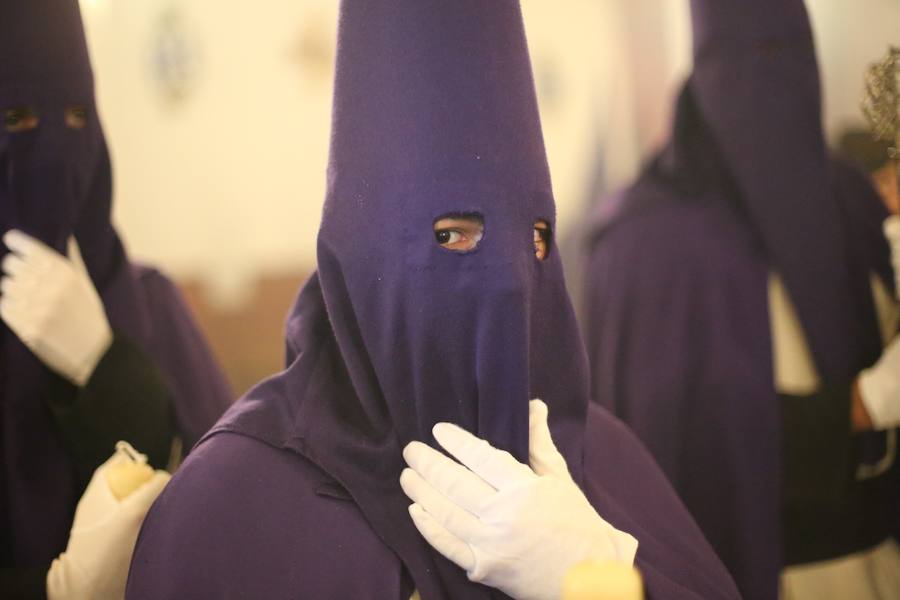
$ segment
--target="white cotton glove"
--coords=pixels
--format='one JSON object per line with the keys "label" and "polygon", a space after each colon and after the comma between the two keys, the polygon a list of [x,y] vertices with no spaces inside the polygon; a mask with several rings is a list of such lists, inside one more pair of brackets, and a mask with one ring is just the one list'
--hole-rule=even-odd
{"label": "white cotton glove", "polygon": [[447,423],[437,424],[432,431],[438,443],[462,464],[457,463],[436,450],[419,442],[412,442],[404,450],[404,457],[410,468],[404,470],[400,479],[404,492],[413,500],[410,513],[417,529],[434,548],[466,571],[470,580],[496,588],[519,600],[547,600],[559,598],[565,576],[570,567],[585,560],[616,560],[632,565],[638,544],[632,536],[617,530],[598,515],[571,477],[564,459],[553,443],[547,423],[547,407],[541,400],[530,402],[530,467],[518,462],[507,452],[498,450],[457,426]]}
{"label": "white cotton glove", "polygon": [[[147,511],[170,479],[170,475],[163,471],[149,472],[142,483],[122,499],[117,498],[110,483],[116,484],[124,479],[135,479],[130,470],[141,469],[140,464],[127,464],[131,459],[121,450],[96,470],[77,507],[66,551],[53,561],[47,576],[47,600],[117,600],[124,597],[127,576],[137,536]],[[150,469],[145,463],[142,469]],[[120,495],[123,489],[118,484]]]}
{"label": "white cotton glove", "polygon": [[72,260],[61,255],[38,240],[15,229],[4,234],[3,241],[11,251],[2,262],[3,277],[0,281],[0,317],[31,351],[48,367],[79,386],[85,384],[112,342],[112,332],[101,300],[76,250]]}
{"label": "white cotton glove", "polygon": [[900,215],[891,215],[883,222],[883,231],[891,249],[891,260],[893,268],[895,280],[895,288],[898,299],[900,299]]}
{"label": "white cotton glove", "polygon": [[876,364],[860,373],[858,383],[861,397],[875,430],[891,429],[900,425],[900,336],[889,344]]}

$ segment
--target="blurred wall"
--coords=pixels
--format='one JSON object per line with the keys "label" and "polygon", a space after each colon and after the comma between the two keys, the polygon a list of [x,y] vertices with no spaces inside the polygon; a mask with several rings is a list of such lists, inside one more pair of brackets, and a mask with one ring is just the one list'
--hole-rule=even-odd
{"label": "blurred wall", "polygon": [[311,266],[325,182],[336,5],[332,0],[266,0],[258,2],[224,2],[220,0],[144,0],[140,2],[85,0],[84,9],[97,79],[99,98],[115,167],[115,216],[134,255],[155,261],[177,276],[202,278],[222,303],[236,305],[248,297],[258,271],[276,272]]}

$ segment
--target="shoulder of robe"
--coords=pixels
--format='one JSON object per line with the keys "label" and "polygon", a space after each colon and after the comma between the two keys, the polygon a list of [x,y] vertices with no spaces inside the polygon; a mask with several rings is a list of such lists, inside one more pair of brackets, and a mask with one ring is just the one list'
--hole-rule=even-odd
{"label": "shoulder of robe", "polygon": [[591,245],[593,255],[627,250],[632,259],[640,263],[643,257],[656,265],[660,260],[671,263],[691,259],[694,266],[714,268],[736,256],[762,257],[762,249],[747,221],[727,198],[716,192],[693,196],[638,186],[623,194],[624,199],[617,200],[621,206],[616,210],[618,216],[609,220],[608,225],[597,230]]}
{"label": "shoulder of robe", "polygon": [[585,262],[586,302],[593,307],[608,306],[609,310],[645,315],[655,306],[664,306],[669,316],[692,310],[695,298],[705,302],[730,302],[729,298],[745,296],[765,301],[768,268],[765,254],[754,232],[739,213],[722,197],[690,198],[671,196],[652,199],[648,206],[615,223],[594,240]]}
{"label": "shoulder of robe", "polygon": [[[179,305],[187,306],[181,292],[177,286],[170,278],[157,268],[153,266],[141,263],[131,263],[131,271],[135,281],[137,282],[143,292],[147,295],[151,305],[156,302],[176,299]],[[162,306],[169,306],[167,302]]]}
{"label": "shoulder of robe", "polygon": [[592,403],[588,413],[585,454],[586,494],[601,515],[618,528],[635,536],[639,542],[636,566],[642,573],[649,596],[657,598],[723,598],[736,599],[740,597],[732,578],[647,449],[625,424],[604,408]]}
{"label": "shoulder of robe", "polygon": [[133,275],[138,281],[156,280],[171,284],[171,280],[155,267],[150,265],[138,262],[132,262],[131,267]]}
{"label": "shoulder of robe", "polygon": [[130,267],[132,276],[142,290],[154,296],[174,295],[180,298],[181,294],[173,281],[155,266],[137,262],[131,262]]}
{"label": "shoulder of robe", "polygon": [[680,515],[684,508],[649,451],[627,425],[605,408],[592,402],[589,407],[585,439],[585,468],[587,487],[595,491],[605,489],[614,490],[609,494],[602,493],[608,501],[621,502],[637,510],[636,514],[648,517],[655,515],[658,499],[655,495],[661,491],[665,500],[671,494],[671,501],[663,503]]}
{"label": "shoulder of robe", "polygon": [[[278,449],[243,435],[225,432],[210,436],[193,450],[149,512],[137,543],[128,585],[127,598],[294,598],[335,597],[375,598],[373,590],[400,589],[401,566],[393,554],[382,544],[353,502],[342,498],[332,480],[304,458],[291,451]],[[345,577],[347,573],[358,573],[360,577]]]}
{"label": "shoulder of robe", "polygon": [[134,279],[146,306],[147,329],[146,350],[156,363],[171,389],[177,424],[185,449],[189,449],[212,426],[234,399],[234,394],[191,310],[180,289],[170,278],[154,267],[132,262],[131,267]]}
{"label": "shoulder of robe", "polygon": [[173,332],[177,332],[177,338],[196,337],[199,330],[194,322],[182,293],[171,279],[156,268],[145,264],[133,262],[129,264],[131,275],[145,308],[147,335],[155,349],[161,338],[170,337]]}

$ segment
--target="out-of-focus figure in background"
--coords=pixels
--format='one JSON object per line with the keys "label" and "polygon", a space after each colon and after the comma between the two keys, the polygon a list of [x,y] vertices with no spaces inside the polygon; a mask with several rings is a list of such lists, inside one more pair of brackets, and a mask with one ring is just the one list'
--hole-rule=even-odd
{"label": "out-of-focus figure in background", "polygon": [[50,563],[66,548],[76,505],[96,468],[108,458],[118,440],[125,439],[147,454],[153,467],[163,468],[178,461],[230,404],[231,392],[173,284],[156,270],[130,262],[110,219],[112,192],[111,166],[94,99],[93,78],[76,0],[4,1],[0,3],[0,194],[0,224],[3,277],[0,286],[0,565],[0,596],[42,597]]}
{"label": "out-of-focus figure in background", "polygon": [[881,228],[887,212],[866,176],[828,153],[822,131],[818,72],[811,29],[802,0],[690,0],[694,33],[694,69],[679,97],[671,140],[631,187],[599,208],[593,220],[586,315],[594,397],[624,419],[650,448],[731,571],[746,599],[777,598],[781,573],[785,573],[781,593],[788,598],[896,598],[900,592],[900,555],[895,540],[899,512],[895,432],[862,432],[873,427],[857,385],[858,374],[879,359],[884,344],[895,335],[892,270]]}

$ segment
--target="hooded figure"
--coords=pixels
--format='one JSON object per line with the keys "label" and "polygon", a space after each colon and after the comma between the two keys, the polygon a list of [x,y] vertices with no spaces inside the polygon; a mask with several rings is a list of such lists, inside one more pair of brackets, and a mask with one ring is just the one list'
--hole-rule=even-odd
{"label": "hooded figure", "polygon": [[[131,263],[110,220],[112,186],[110,162],[95,104],[92,75],[78,4],[75,0],[3,1],[0,5],[0,114],[5,118],[0,130],[0,233],[16,249],[0,243],[4,272],[0,328],[0,549],[0,569],[44,569],[65,548],[76,504],[94,469],[111,454],[118,439],[127,439],[147,453],[156,467],[166,467],[174,438],[179,438],[186,452],[230,404],[230,391],[205,342],[172,283],[155,270]],[[60,374],[57,363],[34,340],[41,335],[24,327],[30,312],[54,303],[28,294],[45,286],[60,286],[57,268],[96,300],[98,320],[111,334],[92,368],[77,384]],[[73,319],[49,309],[48,318],[60,327],[76,330]],[[81,259],[65,256],[71,239],[80,247]],[[83,259],[83,275],[72,266]],[[59,288],[64,301],[69,290]]]}
{"label": "hooded figure", "polygon": [[629,424],[650,449],[725,562],[746,598],[776,598],[779,572],[785,565],[812,563],[876,547],[895,531],[889,503],[896,507],[897,472],[883,434],[851,435],[851,399],[855,377],[880,356],[882,341],[894,335],[893,325],[880,331],[876,299],[889,300],[893,279],[881,225],[886,213],[866,177],[828,155],[821,124],[819,83],[812,33],[802,0],[691,0],[695,65],[678,101],[672,137],[635,183],[596,211],[590,235],[586,324],[594,397]]}
{"label": "hooded figure", "polygon": [[[636,561],[651,592],[661,597],[735,597],[734,586],[658,471],[631,435],[604,411],[589,406],[586,358],[565,289],[559,258],[548,236],[537,254],[533,234],[539,221],[553,230],[555,211],[519,4],[514,1],[453,0],[344,0],[341,5],[327,198],[318,239],[318,271],[302,289],[287,323],[287,369],[251,389],[200,443],[147,516],[138,542],[126,594],[130,599],[198,597],[408,598],[415,588],[424,599],[501,598],[504,594],[468,580],[465,572],[432,549],[415,529],[399,479],[405,463],[400,449],[416,439],[434,445],[431,428],[438,422],[453,422],[524,462],[529,458],[529,398],[540,396],[549,406],[550,428],[573,475],[604,519],[641,540]],[[434,229],[447,218],[478,224],[465,252],[451,249],[466,232]]]}

